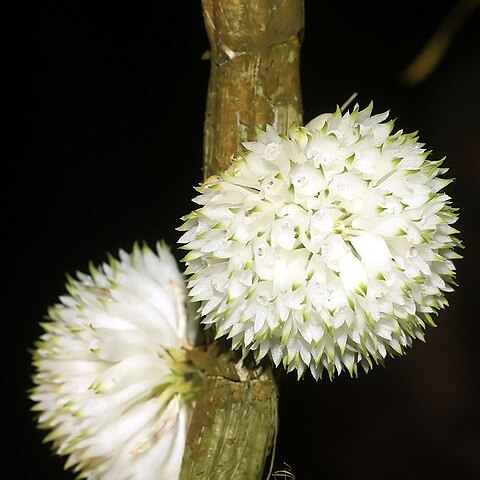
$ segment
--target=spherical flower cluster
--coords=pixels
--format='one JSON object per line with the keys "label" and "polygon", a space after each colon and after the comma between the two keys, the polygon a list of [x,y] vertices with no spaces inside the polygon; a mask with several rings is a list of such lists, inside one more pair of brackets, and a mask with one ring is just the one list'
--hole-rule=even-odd
{"label": "spherical flower cluster", "polygon": [[199,376],[186,361],[185,351],[195,340],[196,327],[185,307],[186,292],[184,283],[173,257],[165,247],[157,245],[157,252],[136,247],[131,255],[121,251],[119,260],[112,259],[98,269],[91,267],[89,276],[78,272],[78,281],[70,278],[67,287],[69,294],[61,297],[60,303],[49,310],[49,321],[43,324],[45,331],[37,345],[34,355],[35,374],[32,398],[40,427],[51,431],[46,438],[59,454],[69,456],[66,465],[80,473],[79,478],[110,480],[152,480],[162,478],[175,479],[179,477],[192,401],[198,387]]}
{"label": "spherical flower cluster", "polygon": [[257,141],[244,143],[247,152],[237,158],[225,172],[210,178],[198,188],[200,195],[193,200],[201,207],[185,217],[180,241],[189,252],[185,257],[191,298],[201,302],[200,310],[205,326],[215,326],[217,336],[228,335],[234,348],[254,351],[257,361],[269,354],[276,366],[282,363],[290,371],[296,369],[300,377],[308,367],[316,379],[326,370],[331,377],[345,369],[355,376],[359,363],[367,370],[375,363],[382,363],[387,354],[400,354],[417,338],[423,339],[423,330],[434,314],[447,303],[444,295],[454,283],[454,247],[460,242],[453,236],[457,232],[451,225],[458,219],[448,197],[442,190],[450,181],[440,177],[448,170],[441,167],[443,160],[431,161],[415,134],[393,133],[393,121],[385,122],[389,112],[371,116],[372,106],[360,112],[357,105],[352,112],[320,115],[304,127],[293,126],[288,136],[280,136],[271,126],[259,135]]}

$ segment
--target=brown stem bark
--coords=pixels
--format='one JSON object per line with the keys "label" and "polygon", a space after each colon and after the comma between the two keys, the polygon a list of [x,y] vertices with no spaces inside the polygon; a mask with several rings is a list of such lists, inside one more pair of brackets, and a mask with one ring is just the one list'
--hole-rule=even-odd
{"label": "brown stem bark", "polygon": [[203,0],[204,19],[211,47],[211,70],[208,90],[204,137],[204,173],[206,177],[215,172],[226,168],[242,141],[254,139],[257,127],[264,128],[266,124],[274,125],[280,132],[286,132],[293,121],[301,124],[302,112],[299,66],[301,38],[304,26],[304,11],[303,0]]}
{"label": "brown stem bark", "polygon": [[[202,0],[205,24],[211,47],[211,66],[204,132],[204,178],[227,167],[243,141],[254,139],[257,127],[264,128],[267,123],[284,134],[293,122],[301,124],[302,114],[299,68],[300,46],[304,23],[304,0]],[[204,381],[192,415],[182,467],[181,480],[226,480],[230,479],[257,480],[262,478],[277,426],[278,393],[271,369],[234,362],[233,355],[218,355],[219,349],[212,348],[217,364],[212,366],[211,358],[192,358],[204,371]]]}

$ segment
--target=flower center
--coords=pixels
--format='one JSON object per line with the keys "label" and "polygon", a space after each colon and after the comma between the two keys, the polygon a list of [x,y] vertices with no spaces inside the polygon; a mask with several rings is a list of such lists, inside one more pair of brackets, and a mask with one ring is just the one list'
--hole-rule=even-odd
{"label": "flower center", "polygon": [[168,363],[171,374],[167,375],[164,382],[155,389],[155,395],[164,395],[168,398],[172,398],[176,395],[181,395],[183,401],[187,403],[195,401],[202,384],[203,376],[199,369],[189,360],[185,349],[182,348],[178,349],[167,349],[159,355]]}

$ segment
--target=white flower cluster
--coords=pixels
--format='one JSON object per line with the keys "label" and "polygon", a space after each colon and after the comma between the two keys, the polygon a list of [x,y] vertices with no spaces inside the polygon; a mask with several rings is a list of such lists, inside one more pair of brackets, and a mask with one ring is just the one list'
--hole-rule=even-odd
{"label": "white flower cluster", "polygon": [[51,430],[46,438],[60,455],[68,455],[66,467],[74,467],[80,478],[110,480],[152,480],[162,478],[175,479],[179,477],[192,401],[198,386],[198,379],[185,360],[185,349],[194,341],[197,328],[188,316],[185,306],[186,292],[184,283],[173,257],[165,247],[157,245],[157,253],[147,248],[135,248],[131,256],[121,250],[119,260],[112,259],[98,269],[90,267],[90,275],[78,273],[78,280],[70,279],[67,287],[69,294],[60,298],[61,303],[49,310],[50,321],[43,324],[45,331],[38,343],[34,358],[36,386],[31,395],[41,428]]}
{"label": "white flower cluster", "polygon": [[415,134],[393,133],[393,121],[385,122],[389,112],[371,116],[372,106],[360,112],[357,105],[352,112],[320,115],[304,127],[293,126],[288,136],[280,136],[271,126],[259,135],[257,141],[244,143],[247,152],[233,162],[226,172],[210,178],[198,188],[200,195],[193,200],[202,206],[185,217],[180,241],[189,252],[185,257],[191,298],[201,302],[200,310],[205,326],[215,326],[217,336],[228,335],[234,348],[254,351],[257,362],[269,353],[276,366],[282,363],[290,371],[296,369],[300,377],[308,368],[316,379],[326,370],[330,377],[346,368],[354,376],[360,363],[366,371],[375,363],[381,363],[387,354],[401,354],[414,338],[422,338],[426,323],[433,323],[431,315],[447,304],[444,293],[451,290],[455,270],[452,260],[459,257],[453,249],[460,242],[453,236],[457,232],[451,225],[458,219],[449,197],[441,191],[450,181],[440,177],[448,170],[441,167],[442,160],[431,161]]}

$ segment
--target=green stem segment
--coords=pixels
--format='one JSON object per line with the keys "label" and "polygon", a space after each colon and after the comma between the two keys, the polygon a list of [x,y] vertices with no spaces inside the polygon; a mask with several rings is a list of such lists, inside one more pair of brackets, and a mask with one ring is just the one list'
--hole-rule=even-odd
{"label": "green stem segment", "polygon": [[260,479],[264,470],[265,462],[270,450],[272,440],[277,424],[277,390],[271,375],[264,375],[260,378],[246,381],[233,381],[223,377],[206,375],[202,390],[197,400],[187,438],[187,445],[182,467],[181,479],[219,479]]}
{"label": "green stem segment", "polygon": [[[205,23],[210,43],[211,72],[209,81],[204,136],[204,178],[227,168],[242,142],[255,139],[257,127],[264,128],[266,124],[272,125],[281,133],[285,133],[293,121],[302,124],[302,113],[299,68],[300,46],[304,23],[304,0],[202,0]],[[204,378],[192,415],[182,467],[181,480],[224,480],[233,479],[258,480],[262,478],[277,426],[278,393],[271,369],[237,362],[232,355],[219,355],[220,348],[211,345],[205,355],[199,354],[190,360],[204,372]]]}

